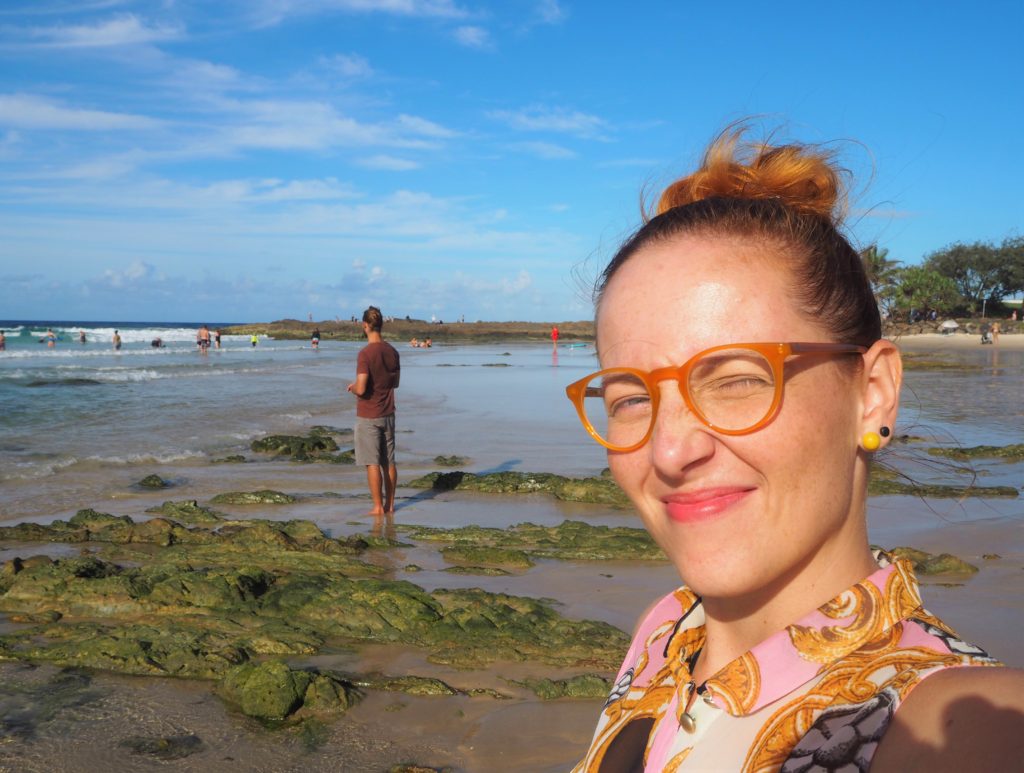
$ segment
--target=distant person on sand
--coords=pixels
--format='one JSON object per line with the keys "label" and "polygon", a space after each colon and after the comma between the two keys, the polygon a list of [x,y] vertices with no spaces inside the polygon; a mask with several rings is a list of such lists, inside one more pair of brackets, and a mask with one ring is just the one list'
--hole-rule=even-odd
{"label": "distant person on sand", "polygon": [[122,340],[118,330],[115,330],[112,340],[114,351],[119,351],[122,346]]}
{"label": "distant person on sand", "polygon": [[217,329],[214,335],[215,345],[217,349],[221,349],[221,345],[222,333],[220,329]]}
{"label": "distant person on sand", "polygon": [[251,345],[253,348],[257,347],[259,340],[258,334],[254,333],[250,336]]}
{"label": "distant person on sand", "polygon": [[997,321],[992,323],[991,332],[994,345],[999,343],[1000,329],[1000,323]]}
{"label": "distant person on sand", "polygon": [[553,344],[553,349],[557,347],[559,336],[559,331],[557,326],[553,326],[551,332],[551,337]]}
{"label": "distant person on sand", "polygon": [[348,385],[347,391],[357,396],[357,420],[355,430],[356,464],[366,466],[368,484],[373,503],[372,515],[383,515],[394,511],[394,499],[397,482],[397,470],[395,462],[395,411],[394,390],[400,386],[400,358],[396,349],[382,338],[383,317],[379,308],[371,306],[363,313],[362,326],[369,343],[358,353],[356,380]]}
{"label": "distant person on sand", "polygon": [[319,345],[321,334],[318,327],[314,329],[311,338],[311,344],[312,348],[317,349]]}

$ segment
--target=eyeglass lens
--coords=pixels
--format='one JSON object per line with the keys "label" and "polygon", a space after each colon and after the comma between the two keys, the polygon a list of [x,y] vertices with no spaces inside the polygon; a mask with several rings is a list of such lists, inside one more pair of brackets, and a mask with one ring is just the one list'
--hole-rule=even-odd
{"label": "eyeglass lens", "polygon": [[[686,386],[693,406],[703,420],[712,426],[731,431],[741,431],[755,426],[767,416],[773,404],[776,389],[774,373],[770,362],[761,354],[750,349],[737,348],[710,352],[691,365]],[[610,371],[588,383],[583,401],[587,420],[598,435],[612,446],[625,448],[640,442],[647,433],[654,419],[651,398],[645,381],[635,374],[624,371]]]}

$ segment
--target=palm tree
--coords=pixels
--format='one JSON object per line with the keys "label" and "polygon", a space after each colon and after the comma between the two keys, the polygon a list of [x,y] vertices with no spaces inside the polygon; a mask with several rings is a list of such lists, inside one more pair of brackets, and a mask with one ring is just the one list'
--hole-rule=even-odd
{"label": "palm tree", "polygon": [[860,254],[865,270],[878,304],[884,316],[888,316],[893,306],[895,291],[898,281],[900,261],[888,259],[888,248],[879,248],[877,244],[872,244],[861,250]]}

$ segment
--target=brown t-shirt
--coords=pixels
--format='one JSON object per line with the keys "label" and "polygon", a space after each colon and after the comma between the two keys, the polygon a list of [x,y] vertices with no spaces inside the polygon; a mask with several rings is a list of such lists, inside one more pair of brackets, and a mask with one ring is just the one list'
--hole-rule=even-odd
{"label": "brown t-shirt", "polygon": [[381,418],[395,413],[394,390],[399,387],[400,371],[400,360],[398,351],[390,344],[385,342],[367,344],[359,353],[357,360],[357,374],[368,373],[367,389],[362,396],[357,396],[357,416],[365,418]]}

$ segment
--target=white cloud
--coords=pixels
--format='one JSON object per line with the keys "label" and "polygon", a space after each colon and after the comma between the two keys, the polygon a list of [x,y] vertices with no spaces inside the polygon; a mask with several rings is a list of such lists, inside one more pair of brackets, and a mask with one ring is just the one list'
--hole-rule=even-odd
{"label": "white cloud", "polygon": [[148,25],[133,14],[124,14],[94,25],[57,25],[49,27],[37,27],[28,31],[29,37],[42,41],[38,44],[45,47],[64,48],[90,48],[138,45],[177,39],[183,36],[184,30],[180,26],[168,25]]}
{"label": "white cloud", "polygon": [[397,122],[399,126],[413,133],[432,138],[443,139],[455,137],[457,133],[438,124],[428,120],[415,116],[405,114],[401,114],[398,118]]}
{"label": "white cloud", "polygon": [[565,20],[569,13],[559,4],[558,0],[539,0],[536,9],[536,13],[540,21],[547,24],[558,24]]}
{"label": "white cloud", "polygon": [[513,143],[510,147],[516,150],[522,151],[546,160],[564,160],[577,157],[577,153],[572,150],[556,144],[542,141],[533,141],[531,142],[525,142]]}
{"label": "white cloud", "polygon": [[380,146],[410,149],[429,149],[437,146],[437,140],[456,134],[435,123],[412,116],[402,115],[390,123],[365,123],[341,114],[330,104],[322,101],[254,100],[242,102],[224,102],[223,109],[236,112],[237,119],[233,124],[229,117],[215,143],[226,151],[236,148],[257,148],[287,150],[321,150],[336,147]]}
{"label": "white cloud", "polygon": [[501,281],[501,290],[507,295],[515,295],[523,292],[531,287],[533,283],[530,275],[526,270],[522,270],[513,278],[503,278]]}
{"label": "white cloud", "polygon": [[360,159],[355,162],[359,165],[367,168],[391,171],[408,171],[420,168],[420,164],[414,161],[383,154],[379,154],[369,157]]}
{"label": "white cloud", "polygon": [[487,49],[491,44],[490,37],[487,30],[478,26],[461,26],[456,28],[453,34],[457,42],[466,47],[480,49]]}
{"label": "white cloud", "polygon": [[108,285],[115,288],[125,288],[153,278],[158,278],[154,266],[142,260],[135,260],[123,270],[106,269],[103,274],[103,281]]}
{"label": "white cloud", "polygon": [[459,19],[468,16],[467,12],[451,0],[263,0],[254,4],[253,12],[258,24],[266,26],[278,24],[291,17],[323,14],[333,12],[366,13],[384,13],[398,16]]}
{"label": "white cloud", "polygon": [[515,130],[526,131],[546,131],[571,134],[587,138],[597,138],[609,127],[604,120],[596,116],[568,108],[533,105],[517,111],[501,110],[488,112],[488,117],[505,123]]}
{"label": "white cloud", "polygon": [[323,57],[320,61],[322,65],[339,73],[347,78],[362,78],[371,76],[375,72],[366,58],[357,54],[336,54],[329,57]]}
{"label": "white cloud", "polygon": [[151,129],[160,126],[162,122],[145,116],[85,109],[65,107],[49,99],[27,94],[0,94],[0,125],[28,129],[65,129],[94,131]]}

